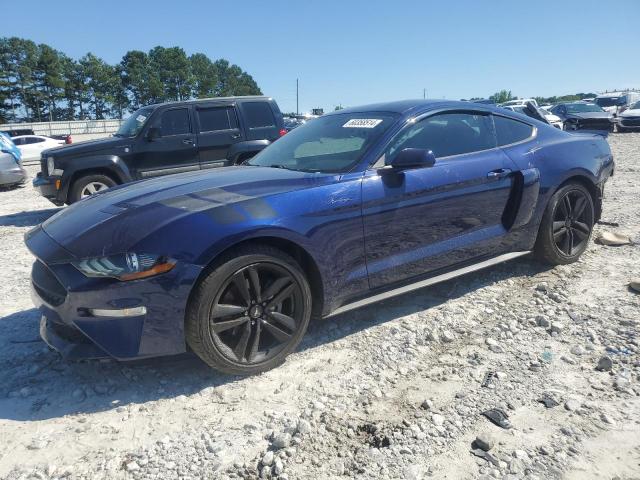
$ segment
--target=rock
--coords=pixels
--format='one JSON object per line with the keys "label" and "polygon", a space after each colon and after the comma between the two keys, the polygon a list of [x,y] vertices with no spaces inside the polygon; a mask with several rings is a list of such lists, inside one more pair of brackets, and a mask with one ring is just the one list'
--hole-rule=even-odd
{"label": "rock", "polygon": [[455,340],[455,336],[454,335],[451,331],[447,330],[444,330],[441,335],[441,338],[443,342],[448,343],[452,342]]}
{"label": "rock", "polygon": [[611,358],[605,355],[600,358],[596,367],[596,370],[604,372],[609,371],[611,371],[613,366],[613,362]]}
{"label": "rock", "polygon": [[514,458],[521,460],[525,460],[529,459],[529,456],[527,452],[523,450],[517,449],[519,450],[514,450],[512,454]]}
{"label": "rock", "polygon": [[433,414],[432,417],[432,422],[437,426],[442,426],[444,422],[445,418],[442,415],[438,414]]}
{"label": "rock", "polygon": [[550,328],[550,332],[553,333],[559,334],[563,332],[565,327],[563,326],[565,325],[559,322],[553,322]]}
{"label": "rock", "polygon": [[289,447],[291,443],[291,435],[288,433],[281,433],[277,435],[273,438],[272,446],[273,445],[275,449],[280,449]]}
{"label": "rock", "polygon": [[433,342],[438,342],[439,340],[439,336],[436,330],[428,330],[425,335],[425,339],[428,341]]}
{"label": "rock", "polygon": [[536,322],[537,326],[544,328],[549,328],[551,325],[551,323],[547,317],[540,315],[536,317]]}
{"label": "rock", "polygon": [[140,469],[140,468],[137,462],[133,461],[128,463],[127,463],[125,468],[126,468],[127,471],[136,471]]}
{"label": "rock", "polygon": [[273,451],[269,451],[263,456],[261,461],[262,465],[271,466],[274,460],[274,453]]}
{"label": "rock", "polygon": [[578,411],[581,405],[579,401],[572,399],[570,399],[565,402],[564,406],[566,410],[571,411]]}
{"label": "rock", "polygon": [[422,408],[426,410],[431,410],[433,407],[433,403],[431,400],[427,399],[422,402],[421,407]]}
{"label": "rock", "polygon": [[301,419],[298,421],[297,428],[297,432],[301,434],[307,434],[311,432],[311,425],[307,420]]}
{"label": "rock", "polygon": [[486,452],[490,450],[494,447],[494,440],[490,436],[483,434],[479,434],[473,443],[476,447]]}
{"label": "rock", "polygon": [[275,460],[274,468],[273,469],[273,473],[276,475],[281,475],[284,469],[284,466],[282,460],[280,460],[279,458]]}
{"label": "rock", "polygon": [[606,423],[610,425],[615,425],[616,422],[608,414],[604,413],[603,412],[600,416],[601,420]]}
{"label": "rock", "polygon": [[540,448],[540,452],[542,455],[551,456],[555,453],[554,449],[550,446],[541,446]]}
{"label": "rock", "polygon": [[632,279],[629,283],[629,287],[636,292],[639,292],[640,294],[640,277]]}
{"label": "rock", "polygon": [[581,356],[585,354],[586,352],[585,348],[580,345],[574,345],[570,350],[571,353],[577,356]]}

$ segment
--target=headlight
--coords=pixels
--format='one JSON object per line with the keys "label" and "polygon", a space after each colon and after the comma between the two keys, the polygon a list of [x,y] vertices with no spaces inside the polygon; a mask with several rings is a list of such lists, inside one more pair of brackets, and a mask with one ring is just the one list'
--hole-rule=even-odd
{"label": "headlight", "polygon": [[50,157],[47,158],[47,170],[48,176],[54,175],[53,174],[55,167],[54,158],[50,156]]}
{"label": "headlight", "polygon": [[115,278],[122,281],[134,280],[149,277],[170,271],[175,265],[175,261],[166,257],[158,255],[146,254],[127,253],[123,254],[86,259],[73,263],[74,266],[87,277],[108,277]]}

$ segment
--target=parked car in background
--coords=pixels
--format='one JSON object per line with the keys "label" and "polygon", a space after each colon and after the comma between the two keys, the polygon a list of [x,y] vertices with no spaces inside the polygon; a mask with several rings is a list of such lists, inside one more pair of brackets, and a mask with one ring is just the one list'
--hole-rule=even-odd
{"label": "parked car in background", "polygon": [[259,96],[203,99],[151,105],[138,110],[127,119],[112,138],[96,140],[44,151],[41,157],[41,170],[32,183],[42,194],[56,205],[70,204],[95,193],[122,183],[182,172],[203,170],[242,163],[286,133],[279,107],[272,98]]}
{"label": "parked car in background", "polygon": [[534,105],[532,101],[525,105],[501,106],[505,109],[523,114],[528,116],[545,122],[559,129],[563,130],[563,123],[561,119],[549,111]]}
{"label": "parked car in background", "polygon": [[618,117],[617,128],[619,132],[624,132],[632,130],[636,130],[640,129],[640,101],[638,101],[623,111]]}
{"label": "parked car in background", "polygon": [[611,132],[614,128],[615,122],[612,114],[603,110],[599,105],[578,101],[576,102],[561,103],[554,106],[550,111],[561,119],[563,123],[563,129],[571,131],[580,130],[591,130]]}
{"label": "parked car in background", "polygon": [[499,105],[504,107],[507,106],[524,106],[529,102],[533,103],[537,108],[538,106],[538,102],[534,99],[529,98],[527,99],[517,99],[508,101],[501,104]]}
{"label": "parked car in background", "polygon": [[625,92],[612,92],[599,95],[595,98],[594,103],[601,107],[604,110],[610,113],[615,117],[631,105],[639,101],[640,101],[640,92],[627,91]]}
{"label": "parked car in background", "polygon": [[286,117],[283,119],[284,125],[284,127],[287,132],[289,132],[295,128],[299,127],[305,123],[305,121],[294,117]]}
{"label": "parked car in background", "polygon": [[63,210],[26,234],[26,245],[36,257],[32,272],[33,297],[42,314],[40,332],[46,342],[67,356],[129,359],[182,353],[189,347],[212,367],[232,374],[254,374],[279,365],[303,338],[311,317],[334,315],[531,253],[553,265],[575,263],[587,247],[592,230],[601,215],[603,187],[615,167],[608,143],[601,135],[571,135],[537,120],[502,109],[466,102],[440,101],[401,101],[345,109],[327,114],[291,131],[243,165],[154,179],[100,193]]}
{"label": "parked car in background", "polygon": [[64,140],[59,140],[49,137],[37,135],[22,135],[11,138],[21,152],[23,161],[39,160],[43,151],[43,150],[67,144]]}
{"label": "parked car in background", "polygon": [[21,153],[8,135],[4,133],[0,132],[0,186],[7,187],[23,184],[26,179],[26,173],[21,162]]}

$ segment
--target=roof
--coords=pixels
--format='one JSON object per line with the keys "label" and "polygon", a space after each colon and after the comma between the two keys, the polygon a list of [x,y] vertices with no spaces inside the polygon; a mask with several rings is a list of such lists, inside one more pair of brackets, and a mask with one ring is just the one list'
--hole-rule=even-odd
{"label": "roof", "polygon": [[194,99],[163,102],[147,105],[153,107],[158,107],[162,105],[175,104],[187,104],[204,102],[208,101],[219,102],[228,102],[250,100],[272,100],[272,97],[261,95],[256,95],[252,96],[240,96],[218,97],[211,97]]}
{"label": "roof", "polygon": [[414,112],[426,111],[438,108],[443,108],[478,109],[483,110],[491,107],[486,105],[469,102],[446,100],[420,99],[418,100],[405,100],[377,103],[347,108],[325,114],[328,115],[348,113],[379,112],[386,112],[402,114],[408,114]]}

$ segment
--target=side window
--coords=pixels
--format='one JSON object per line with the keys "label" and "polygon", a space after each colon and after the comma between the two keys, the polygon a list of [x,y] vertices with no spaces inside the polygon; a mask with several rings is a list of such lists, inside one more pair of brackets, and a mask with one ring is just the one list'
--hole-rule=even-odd
{"label": "side window", "polygon": [[494,116],[494,120],[498,145],[501,146],[507,145],[523,141],[530,137],[533,133],[533,127],[523,122],[499,116]]}
{"label": "side window", "polygon": [[247,102],[243,104],[243,111],[246,117],[248,128],[252,128],[275,127],[275,118],[270,106],[267,102]]}
{"label": "side window", "polygon": [[490,149],[496,147],[490,116],[485,114],[473,113],[443,113],[426,118],[403,132],[393,142],[387,153],[387,163],[400,151],[406,148],[416,148],[432,150],[436,157],[446,157]]}
{"label": "side window", "polygon": [[16,146],[25,144],[24,143],[25,138],[13,138],[12,140]]}
{"label": "side window", "polygon": [[200,132],[208,132],[222,130],[237,129],[237,119],[233,108],[225,107],[216,107],[214,108],[208,108],[198,109],[197,111],[200,127]]}
{"label": "side window", "polygon": [[31,144],[40,143],[45,141],[45,139],[36,137],[26,137],[23,143],[26,144]]}
{"label": "side window", "polygon": [[161,116],[160,127],[162,136],[168,136],[186,134],[190,133],[190,125],[189,112],[187,108],[178,108],[164,111]]}

